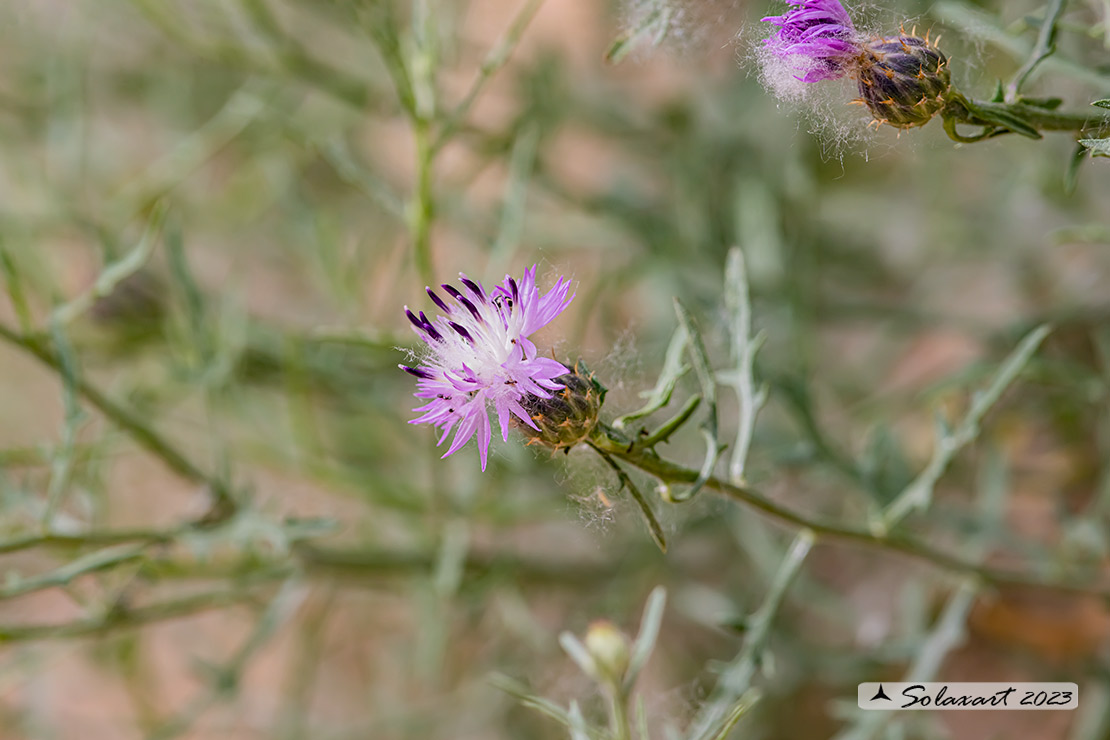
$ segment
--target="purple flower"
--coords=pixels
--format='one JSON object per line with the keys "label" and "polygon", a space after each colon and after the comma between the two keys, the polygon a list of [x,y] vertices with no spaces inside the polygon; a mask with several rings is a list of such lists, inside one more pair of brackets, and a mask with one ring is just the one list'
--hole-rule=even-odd
{"label": "purple flower", "polygon": [[838,0],[786,0],[791,5],[797,6],[783,15],[767,17],[761,20],[780,26],[776,34],[764,41],[771,52],[780,58],[792,58],[798,65],[796,79],[809,83],[842,77],[850,71],[852,63],[862,52],[856,40],[856,31],[848,14]]}
{"label": "purple flower", "polygon": [[553,379],[571,371],[553,359],[537,356],[537,348],[527,337],[562,313],[573,298],[568,281],[562,278],[543,296],[535,285],[536,266],[531,267],[519,282],[508,276],[490,292],[461,273],[462,291],[444,283],[442,287],[452,300],[446,302],[429,287],[426,292],[444,314],[429,320],[422,311],[416,315],[405,306],[406,315],[430,350],[424,362],[417,367],[399,366],[418,378],[416,397],[430,402],[413,410],[423,414],[409,423],[428,423],[443,429],[438,444],[442,444],[454,428],[456,434],[443,458],[455,453],[477,432],[482,471],[486,469],[488,449],[492,433],[488,410],[490,403],[496,411],[503,438],[507,440],[511,414],[532,428],[539,430],[521,403],[528,395],[550,399],[551,392],[564,387]]}

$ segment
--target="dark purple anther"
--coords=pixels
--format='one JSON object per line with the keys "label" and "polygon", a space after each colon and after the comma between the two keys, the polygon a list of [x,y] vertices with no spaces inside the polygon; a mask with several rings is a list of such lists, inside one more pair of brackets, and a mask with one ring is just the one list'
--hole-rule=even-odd
{"label": "dark purple anther", "polygon": [[461,275],[460,280],[480,301],[485,302],[486,298],[485,294],[480,285],[466,277]]}
{"label": "dark purple anther", "polygon": [[434,377],[431,373],[421,368],[415,368],[404,365],[397,365],[404,371],[420,379],[430,380]]}
{"label": "dark purple anther", "polygon": [[463,297],[461,293],[457,289],[450,285],[446,284],[442,284],[441,286],[445,291],[456,300],[461,301]]}
{"label": "dark purple anther", "polygon": [[465,328],[454,322],[448,322],[452,329],[454,329],[459,335],[472,344],[474,343],[474,339],[470,333]]}
{"label": "dark purple anther", "polygon": [[405,313],[412,324],[417,328],[436,340],[442,340],[442,336],[427,319],[422,311],[418,317],[406,308]]}
{"label": "dark purple anther", "polygon": [[484,319],[474,304],[464,296],[460,296],[458,300],[473,316],[479,323],[485,323]]}
{"label": "dark purple anther", "polygon": [[426,287],[426,292],[435,304],[446,313],[450,313],[452,311],[449,307],[430,287]]}

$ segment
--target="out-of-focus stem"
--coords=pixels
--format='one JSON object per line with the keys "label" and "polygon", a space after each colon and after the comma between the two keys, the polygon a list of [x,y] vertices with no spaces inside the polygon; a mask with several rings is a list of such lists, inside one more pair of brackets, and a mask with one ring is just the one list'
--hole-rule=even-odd
{"label": "out-of-focus stem", "polygon": [[[207,524],[225,520],[234,514],[238,507],[230,488],[224,481],[205,472],[164,438],[135,413],[117,404],[81,377],[74,378],[74,386],[79,395],[111,421],[131,436],[138,444],[157,457],[168,467],[183,478],[205,486],[212,495],[213,505],[203,519]],[[20,349],[58,373],[64,372],[61,357],[44,336],[22,334],[0,324],[0,340]]]}
{"label": "out-of-focus stem", "polygon": [[610,724],[610,732],[614,740],[631,740],[631,732],[626,703],[627,697],[614,686],[610,692],[609,712]]}
{"label": "out-of-focus stem", "polygon": [[1045,12],[1045,18],[1041,26],[1035,46],[1030,56],[1014,76],[1013,80],[1008,85],[1006,91],[1006,100],[1011,103],[1016,102],[1021,88],[1039,64],[1054,53],[1057,25],[1066,5],[1066,0],[1050,0]]}
{"label": "out-of-focus stem", "polygon": [[[711,475],[704,483],[706,488],[751,507],[776,520],[791,527],[810,529],[821,538],[845,541],[898,553],[925,562],[950,573],[973,576],[983,582],[998,586],[1024,586],[1096,596],[1110,604],[1110,585],[1068,580],[1052,580],[1031,574],[989,568],[952,555],[944,550],[915,538],[892,532],[881,534],[832,522],[797,511],[776,502],[751,487],[732,484]],[[698,471],[662,458],[653,450],[640,447],[609,427],[599,424],[590,440],[597,449],[632,465],[666,483],[687,484],[698,480]]]}
{"label": "out-of-focus stem", "polygon": [[53,624],[15,625],[0,625],[0,643],[21,642],[75,638],[104,634],[118,630],[141,627],[145,625],[255,601],[259,595],[244,588],[203,593],[154,603],[146,606],[119,610],[111,610],[94,617]]}
{"label": "out-of-focus stem", "polygon": [[416,154],[416,183],[409,207],[408,217],[413,248],[415,266],[420,280],[426,284],[434,284],[434,273],[431,252],[431,231],[435,216],[435,205],[432,187],[435,152],[431,144],[430,122],[419,117],[413,123],[413,129]]}
{"label": "out-of-focus stem", "polygon": [[774,623],[789,587],[797,576],[803,563],[817,541],[816,535],[810,529],[801,529],[781,563],[761,607],[751,616],[751,625],[740,653],[722,673],[714,697],[702,708],[688,737],[703,740],[712,740],[717,736],[717,729],[733,708],[736,702],[750,687]]}
{"label": "out-of-focus stem", "polygon": [[488,53],[479,68],[477,77],[461,101],[445,120],[432,147],[434,152],[438,152],[452,137],[460,127],[487,83],[508,60],[513,51],[519,43],[524,32],[542,5],[543,0],[528,0],[521,7],[505,34]]}

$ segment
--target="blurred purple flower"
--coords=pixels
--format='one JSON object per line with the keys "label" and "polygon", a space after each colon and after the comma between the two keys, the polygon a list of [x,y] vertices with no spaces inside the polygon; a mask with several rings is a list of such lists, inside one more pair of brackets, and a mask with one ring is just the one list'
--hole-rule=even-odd
{"label": "blurred purple flower", "polygon": [[848,14],[838,0],[785,0],[791,5],[797,6],[781,16],[766,17],[761,20],[778,25],[780,29],[765,41],[771,52],[780,58],[794,58],[798,65],[797,79],[809,83],[842,77],[850,72],[853,62],[862,52],[856,40],[856,31]]}
{"label": "blurred purple flower", "polygon": [[399,367],[418,378],[416,397],[430,402],[413,410],[423,414],[409,423],[427,423],[443,429],[438,444],[442,444],[453,428],[457,430],[444,458],[455,453],[477,432],[482,471],[486,469],[488,449],[492,434],[488,410],[490,403],[496,411],[503,438],[507,440],[511,414],[532,428],[538,428],[520,403],[530,395],[545,399],[564,386],[553,379],[571,371],[553,359],[537,356],[537,348],[527,337],[561,314],[573,298],[569,282],[561,277],[545,295],[540,294],[535,283],[536,266],[531,267],[519,282],[508,276],[490,292],[460,273],[463,292],[445,283],[442,287],[453,301],[448,304],[429,287],[425,290],[444,315],[429,320],[422,311],[415,315],[406,305],[405,311],[416,332],[431,349],[422,365]]}

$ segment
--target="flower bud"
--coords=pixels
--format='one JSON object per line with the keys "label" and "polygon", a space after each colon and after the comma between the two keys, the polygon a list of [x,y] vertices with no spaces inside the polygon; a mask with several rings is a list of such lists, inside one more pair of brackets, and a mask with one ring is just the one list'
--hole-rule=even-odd
{"label": "flower bud", "polygon": [[537,444],[548,447],[554,451],[567,450],[586,438],[596,425],[606,389],[595,380],[583,363],[577,362],[572,372],[557,377],[553,380],[565,387],[561,390],[553,391],[549,399],[531,395],[520,402],[532,420],[534,427],[517,420],[516,425],[529,439],[527,444]]}
{"label": "flower bud", "polygon": [[914,36],[901,35],[872,39],[862,44],[863,52],[859,60],[856,73],[861,100],[870,109],[876,121],[900,128],[909,128],[924,125],[946,105],[951,85],[947,58],[925,40]]}
{"label": "flower bud", "polygon": [[604,620],[599,620],[590,624],[585,637],[585,646],[602,678],[618,685],[623,679],[629,665],[630,657],[630,646],[628,637],[611,622]]}

